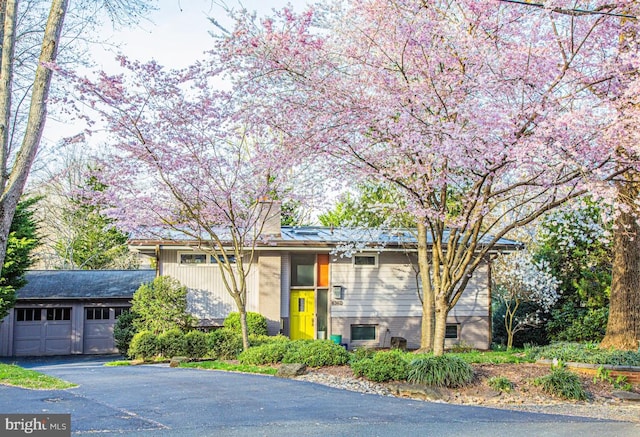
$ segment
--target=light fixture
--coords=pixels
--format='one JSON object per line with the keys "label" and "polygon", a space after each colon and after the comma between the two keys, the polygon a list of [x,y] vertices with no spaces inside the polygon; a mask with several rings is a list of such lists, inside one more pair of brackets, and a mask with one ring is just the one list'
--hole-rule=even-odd
{"label": "light fixture", "polygon": [[332,298],[335,299],[343,299],[343,287],[340,285],[334,285],[332,288]]}

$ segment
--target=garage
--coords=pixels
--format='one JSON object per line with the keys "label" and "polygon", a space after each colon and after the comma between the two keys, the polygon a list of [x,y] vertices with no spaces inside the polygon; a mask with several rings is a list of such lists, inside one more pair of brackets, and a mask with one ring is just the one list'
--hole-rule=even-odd
{"label": "garage", "polygon": [[152,282],[155,277],[155,270],[124,270],[56,271],[29,271],[26,275],[27,285],[17,291],[16,305],[0,323],[0,356],[34,356],[88,354],[110,354],[118,352],[113,340],[113,330],[118,317],[128,310],[134,293],[144,283]]}

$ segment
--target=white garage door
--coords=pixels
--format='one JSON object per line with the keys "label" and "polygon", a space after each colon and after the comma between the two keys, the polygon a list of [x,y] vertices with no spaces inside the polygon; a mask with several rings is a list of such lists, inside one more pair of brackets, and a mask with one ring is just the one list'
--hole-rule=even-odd
{"label": "white garage door", "polygon": [[128,308],[118,307],[87,307],[85,311],[83,340],[84,344],[83,354],[106,354],[118,352],[114,342],[113,332],[117,317]]}
{"label": "white garage door", "polygon": [[14,343],[14,355],[20,356],[57,355],[67,355],[71,353],[71,338],[72,332],[70,307],[58,307],[54,308],[15,308]]}

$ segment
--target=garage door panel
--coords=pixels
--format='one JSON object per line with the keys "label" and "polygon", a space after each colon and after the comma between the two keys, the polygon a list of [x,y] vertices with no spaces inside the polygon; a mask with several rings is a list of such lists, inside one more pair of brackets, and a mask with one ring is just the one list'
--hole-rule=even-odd
{"label": "garage door panel", "polygon": [[114,327],[116,322],[114,308],[86,308],[83,337],[83,353],[88,354],[99,354],[118,353],[113,336]]}
{"label": "garage door panel", "polygon": [[[14,326],[14,355],[18,356],[61,355],[71,354],[72,323],[70,319],[70,308],[57,308],[29,309],[16,309],[16,322]],[[64,318],[67,320],[56,320],[56,318]]]}

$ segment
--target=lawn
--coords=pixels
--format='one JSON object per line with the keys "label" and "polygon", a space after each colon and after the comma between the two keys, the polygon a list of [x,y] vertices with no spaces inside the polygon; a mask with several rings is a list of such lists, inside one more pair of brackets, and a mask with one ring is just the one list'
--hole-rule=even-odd
{"label": "lawn", "polygon": [[186,362],[180,363],[180,367],[193,368],[198,368],[210,370],[217,370],[232,371],[248,373],[253,373],[270,375],[274,375],[277,371],[275,368],[268,366],[245,365],[232,363],[221,361],[201,361],[199,362]]}
{"label": "lawn", "polygon": [[58,389],[65,389],[75,387],[78,385],[53,377],[31,370],[25,369],[16,365],[4,364],[0,363],[0,384],[14,386],[29,389],[51,390]]}

